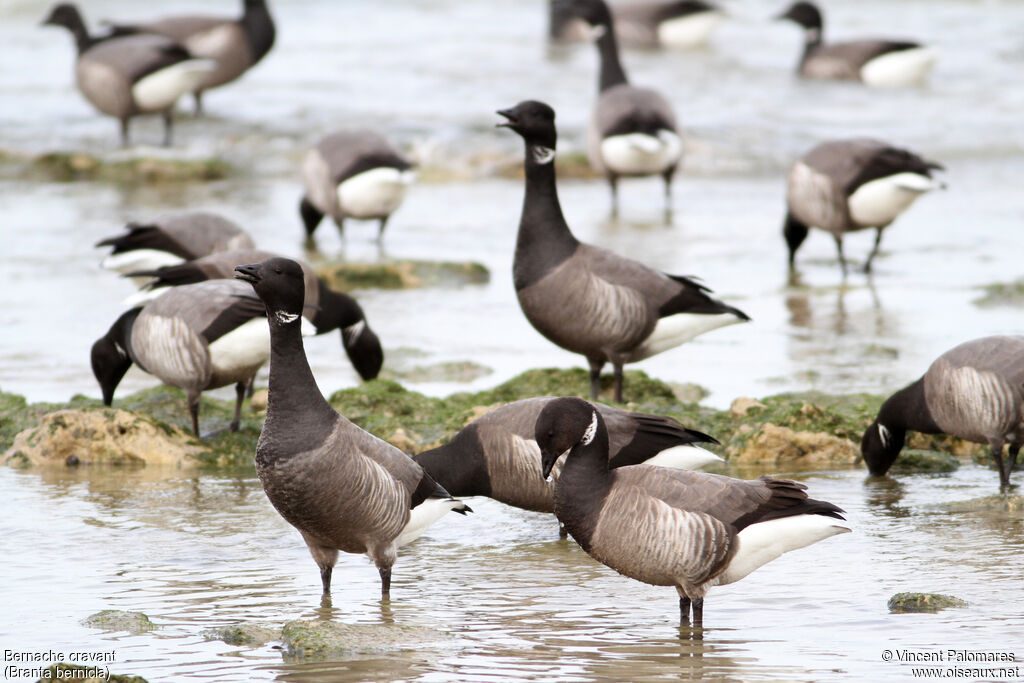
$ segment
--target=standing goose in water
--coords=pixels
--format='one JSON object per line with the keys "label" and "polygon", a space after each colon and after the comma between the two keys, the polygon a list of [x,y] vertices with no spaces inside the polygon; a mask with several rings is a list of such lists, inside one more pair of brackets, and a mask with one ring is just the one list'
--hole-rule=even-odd
{"label": "standing goose in water", "polygon": [[[442,446],[416,455],[414,459],[439,483],[454,496],[483,495],[515,507],[538,512],[554,513],[554,484],[541,477],[541,456],[535,437],[535,425],[541,410],[555,399],[551,396],[519,400],[499,407],[473,421]],[[671,418],[630,412],[601,404],[593,404],[601,413],[608,428],[610,441],[609,466],[616,467],[641,463],[688,469],[696,469],[722,460],[696,443],[718,443],[711,436],[686,428]]]}
{"label": "standing goose in water", "polygon": [[702,627],[704,597],[711,587],[733,583],[785,553],[851,530],[842,524],[842,510],[834,504],[809,498],[802,483],[763,476],[750,482],[719,475],[640,465],[610,469],[608,460],[609,434],[599,411],[582,399],[562,398],[551,402],[539,413],[535,435],[542,454],[545,477],[561,454],[569,451],[555,488],[555,513],[570,534],[589,555],[623,575],[653,585],[674,586],[679,594],[681,620],[687,622],[692,607],[694,627]]}
{"label": "standing goose in water", "polygon": [[[317,336],[340,329],[342,345],[357,372],[364,381],[376,378],[383,364],[383,350],[379,339],[367,322],[364,312],[356,300],[349,295],[330,289],[322,279],[317,277],[312,266],[299,260],[305,277],[305,302],[303,314],[315,328]],[[135,278],[151,278],[135,296],[129,298],[126,303],[151,300],[173,287],[214,279],[232,279],[236,265],[261,261],[276,256],[269,252],[252,249],[241,249],[214,253],[176,265],[165,266],[154,270],[129,272],[127,276]]]}
{"label": "standing goose in water", "polygon": [[613,216],[618,215],[618,181],[620,177],[661,176],[664,182],[666,221],[671,219],[671,182],[684,151],[674,112],[666,99],[655,90],[631,86],[620,61],[611,13],[603,0],[566,0],[567,11],[590,24],[600,57],[599,94],[593,110],[588,132],[588,156],[593,167],[605,175],[611,190]]}
{"label": "standing goose in water", "polygon": [[510,109],[497,112],[508,120],[498,125],[514,130],[525,142],[525,193],[513,266],[514,285],[521,308],[531,324],[544,336],[564,349],[585,355],[590,365],[591,397],[596,399],[600,390],[600,372],[606,362],[612,363],[615,376],[615,401],[623,401],[622,367],[626,363],[638,361],[684,343],[701,334],[723,326],[749,320],[745,312],[710,297],[708,288],[688,277],[669,275],[604,249],[579,242],[571,232],[562,214],[557,193],[554,160],[557,137],[554,111],[543,102],[525,101]]}
{"label": "standing goose in water", "polygon": [[273,258],[260,263],[235,267],[236,277],[250,284],[265,305],[270,325],[271,355],[267,416],[256,450],[256,469],[268,498],[284,519],[299,530],[320,570],[323,592],[329,595],[332,571],[340,551],[367,554],[378,568],[382,583],[382,599],[389,599],[391,572],[399,547],[415,539],[423,530],[450,510],[465,514],[470,509],[447,492],[402,451],[364,431],[336,412],[320,393],[307,361],[299,331],[304,303],[304,274],[298,263],[284,258]]}
{"label": "standing goose in water", "polygon": [[876,228],[875,244],[864,265],[864,272],[870,272],[872,263],[878,251],[883,231],[922,194],[943,186],[932,178],[933,171],[944,169],[940,164],[925,159],[910,151],[871,138],[855,138],[824,142],[814,147],[793,165],[787,179],[787,210],[783,231],[788,248],[790,269],[794,269],[796,252],[806,238],[812,226],[830,233],[835,241],[840,265],[845,275],[846,262],[843,250],[843,238],[846,233],[869,228]]}
{"label": "standing goose in water", "polygon": [[901,87],[920,83],[925,79],[937,58],[935,50],[915,42],[873,39],[851,41],[828,44],[823,42],[823,19],[820,11],[814,3],[801,1],[793,4],[777,18],[793,21],[805,30],[805,48],[798,67],[798,74],[804,78],[859,80],[870,86],[881,87]]}
{"label": "standing goose in water", "polygon": [[[711,34],[724,17],[723,9],[702,0],[634,0],[626,3],[618,3],[610,5],[617,38],[623,45],[644,48],[664,47],[678,49],[689,49],[701,47],[707,44]],[[577,42],[589,39],[590,27],[585,21],[573,15],[565,0],[549,0],[549,37],[555,42]]]}
{"label": "standing goose in water", "polygon": [[270,340],[267,329],[265,308],[243,284],[230,280],[214,280],[176,288],[142,307],[136,307],[122,314],[106,334],[93,345],[91,353],[92,369],[102,389],[104,405],[111,405],[115,389],[133,363],[162,381],[185,391],[194,434],[199,435],[198,409],[201,392],[235,383],[237,396],[234,417],[230,425],[231,432],[239,428],[241,406],[247,386],[258,370],[270,358]]}
{"label": "standing goose in water", "polygon": [[309,240],[325,215],[331,216],[343,238],[345,219],[349,217],[364,220],[378,219],[379,223],[378,242],[382,239],[383,233],[391,214],[398,208],[415,176],[410,163],[401,155],[379,134],[366,130],[349,130],[334,133],[323,138],[305,156],[302,166],[302,177],[306,191],[300,202],[300,215]]}
{"label": "standing goose in water", "polygon": [[[876,419],[864,433],[861,445],[862,455],[871,475],[881,476],[887,472],[903,448],[908,430],[931,434],[943,433],[970,441],[989,445],[1003,488],[1008,487],[1024,437],[1024,336],[990,336],[962,343],[937,358],[921,378],[892,395],[883,403]],[[1003,460],[1003,446],[1008,444],[1008,459]]]}
{"label": "standing goose in water", "polygon": [[87,100],[99,111],[120,120],[122,146],[129,145],[129,121],[133,116],[160,112],[164,121],[164,146],[171,145],[173,122],[173,107],[181,96],[191,91],[214,70],[215,64],[212,60],[197,58],[177,41],[158,35],[135,35],[102,39],[90,36],[79,11],[74,4],[58,4],[42,23],[66,27],[74,37],[78,54],[75,65],[76,84]]}
{"label": "standing goose in water", "polygon": [[204,91],[234,81],[263,58],[273,46],[275,38],[275,27],[265,0],[244,0],[242,16],[236,18],[199,15],[172,16],[145,23],[133,24],[112,23],[112,35],[154,34],[164,36],[181,44],[195,56],[213,59],[216,65],[192,90],[197,114],[202,113],[202,96]]}

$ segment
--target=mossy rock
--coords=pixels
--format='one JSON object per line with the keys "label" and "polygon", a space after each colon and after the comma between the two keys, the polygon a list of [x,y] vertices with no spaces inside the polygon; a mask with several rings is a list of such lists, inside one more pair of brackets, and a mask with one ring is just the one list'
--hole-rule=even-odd
{"label": "mossy rock", "polygon": [[104,610],[89,616],[83,621],[83,625],[107,631],[125,631],[135,634],[151,631],[157,628],[147,615],[139,612],[116,610]]}
{"label": "mossy rock", "polygon": [[419,648],[426,644],[437,641],[444,637],[441,633],[423,627],[389,624],[344,624],[331,621],[308,620],[296,620],[284,624],[281,636],[288,657],[294,660],[324,660],[358,654],[382,654]]}
{"label": "mossy rock", "polygon": [[349,291],[361,289],[410,289],[431,286],[447,286],[456,287],[472,284],[486,284],[490,279],[490,272],[484,265],[474,262],[395,261],[384,263],[329,263],[317,265],[314,271],[333,289],[340,291]]}
{"label": "mossy rock", "polygon": [[203,636],[211,640],[220,640],[230,645],[239,646],[258,647],[281,638],[281,629],[268,626],[242,623],[223,626],[204,631]]}
{"label": "mossy rock", "polygon": [[969,604],[965,601],[952,595],[904,592],[893,595],[888,601],[887,606],[891,613],[933,613],[947,608],[964,607]]}
{"label": "mossy rock", "polygon": [[451,382],[468,383],[492,373],[493,369],[471,361],[450,361],[428,365],[416,365],[411,368],[402,370],[386,370],[381,373],[382,377],[406,381],[412,383],[437,382]]}
{"label": "mossy rock", "polygon": [[58,662],[47,668],[37,683],[48,683],[55,680],[71,680],[81,683],[147,683],[146,679],[140,676],[117,674],[107,674],[107,665],[85,666]]}
{"label": "mossy rock", "polygon": [[994,494],[992,495],[964,501],[958,501],[945,504],[942,508],[955,512],[1007,512],[1018,513],[1024,511],[1024,496],[1016,494]]}
{"label": "mossy rock", "polygon": [[34,156],[7,152],[0,154],[0,168],[6,169],[8,174],[18,178],[56,182],[97,181],[121,184],[202,181],[219,180],[227,177],[235,171],[230,164],[219,159],[190,159],[167,157],[141,157],[105,159],[79,152],[52,152]]}
{"label": "mossy rock", "polygon": [[889,472],[895,474],[928,473],[946,473],[955,471],[961,466],[958,458],[948,453],[933,451],[913,449],[904,449],[899,455],[890,468]]}
{"label": "mossy rock", "polygon": [[1024,278],[1008,283],[994,283],[980,288],[984,294],[971,302],[981,308],[991,308],[1003,306],[1008,307],[1024,307]]}

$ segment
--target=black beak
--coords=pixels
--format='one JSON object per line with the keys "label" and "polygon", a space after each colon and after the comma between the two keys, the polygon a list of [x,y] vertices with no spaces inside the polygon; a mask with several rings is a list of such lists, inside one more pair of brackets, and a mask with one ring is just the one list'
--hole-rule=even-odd
{"label": "black beak", "polygon": [[239,265],[234,268],[235,274],[234,278],[240,280],[247,282],[254,285],[262,280],[259,273],[260,264],[249,264],[247,265]]}
{"label": "black beak", "polygon": [[496,124],[496,127],[506,127],[513,128],[519,122],[513,109],[507,109],[503,110],[499,110],[495,112],[509,120]]}
{"label": "black beak", "polygon": [[546,480],[550,475],[551,471],[561,454],[559,453],[553,453],[546,451],[542,451],[542,477]]}

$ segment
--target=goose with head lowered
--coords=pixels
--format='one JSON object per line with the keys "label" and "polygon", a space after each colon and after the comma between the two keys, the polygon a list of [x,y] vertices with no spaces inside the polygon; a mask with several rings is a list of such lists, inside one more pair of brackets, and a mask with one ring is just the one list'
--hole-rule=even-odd
{"label": "goose with head lowered", "polygon": [[[864,433],[861,445],[862,455],[870,473],[876,476],[884,475],[897,458],[905,443],[907,430],[937,435],[941,433],[988,445],[999,473],[1001,487],[1007,488],[1024,438],[1024,336],[988,336],[963,343],[946,352],[934,361],[922,377],[889,397],[882,405],[876,419]],[[1008,446],[1007,460],[1003,458],[1004,446]]]}
{"label": "goose with head lowered", "polygon": [[[380,340],[367,322],[364,312],[356,300],[349,295],[332,290],[315,272],[311,265],[302,261],[297,261],[303,269],[305,280],[305,302],[303,315],[315,328],[315,334],[319,335],[340,329],[342,346],[362,380],[374,379],[379,374],[384,358]],[[150,278],[138,294],[129,297],[128,303],[150,300],[160,295],[169,288],[208,280],[233,278],[235,265],[261,261],[278,256],[273,253],[255,249],[241,249],[214,253],[176,265],[165,266],[157,269],[129,272],[126,276],[136,278]]]}
{"label": "goose with head lowered", "polygon": [[102,39],[90,35],[76,5],[66,3],[55,6],[43,23],[67,28],[75,39],[77,54],[75,66],[76,84],[87,100],[99,111],[120,120],[122,145],[129,145],[129,122],[134,116],[160,112],[164,121],[164,146],[171,145],[174,105],[181,96],[195,88],[216,67],[212,60],[199,58],[175,40],[156,35],[136,35]]}
{"label": "goose with head lowered", "polygon": [[[511,506],[538,512],[554,513],[554,485],[541,476],[541,455],[535,439],[535,425],[541,410],[556,399],[552,396],[518,400],[499,407],[473,421],[442,446],[416,455],[414,459],[439,483],[454,496],[486,496]],[[610,441],[609,466],[616,467],[641,463],[694,470],[723,460],[695,444],[718,442],[713,437],[684,427],[672,418],[631,412],[595,402],[607,426]]]}
{"label": "goose with head lowered", "polygon": [[666,220],[671,217],[671,182],[684,152],[673,109],[663,95],[653,89],[637,87],[630,84],[620,60],[612,15],[604,0],[563,0],[567,12],[586,21],[591,27],[600,58],[599,91],[588,129],[588,155],[591,165],[606,176],[612,195],[612,215],[618,215],[618,182],[621,177],[661,176],[664,183]]}
{"label": "goose with head lowered", "polygon": [[270,340],[267,328],[265,307],[244,284],[231,280],[213,280],[175,288],[144,306],[133,308],[121,315],[106,334],[93,345],[91,353],[92,368],[102,390],[104,405],[111,405],[115,389],[133,363],[165,383],[185,390],[194,434],[199,435],[198,411],[200,395],[205,390],[235,384],[237,393],[235,413],[229,429],[235,432],[239,426],[241,406],[247,385],[270,356]]}
{"label": "goose with head lowered", "polygon": [[[102,261],[102,267],[125,275],[137,271],[151,271],[169,265],[176,265],[214,253],[234,250],[255,248],[254,242],[249,234],[237,224],[216,214],[205,212],[188,212],[168,215],[146,223],[132,222],[127,225],[127,232],[104,239],[97,243],[95,247],[112,247],[109,255]],[[139,287],[146,284],[150,278],[138,277],[134,279]]]}
{"label": "goose with head lowered", "polygon": [[804,78],[823,79],[857,80],[874,87],[901,87],[920,83],[926,78],[937,58],[936,50],[913,41],[880,39],[868,39],[831,43],[823,42],[823,19],[820,9],[812,2],[800,1],[794,3],[778,18],[792,21],[802,27],[805,33],[804,51],[798,66],[798,74]]}
{"label": "goose with head lowered", "polygon": [[326,214],[332,218],[343,238],[345,218],[379,221],[378,238],[380,242],[390,216],[402,202],[408,187],[415,178],[411,163],[395,150],[383,136],[368,130],[346,130],[333,133],[320,140],[305,156],[302,166],[302,177],[306,191],[300,202],[300,214],[308,239],[312,239],[314,232]]}
{"label": "goose with head lowered", "polygon": [[[725,15],[720,7],[702,0],[631,0],[627,2],[618,2],[610,5],[617,38],[622,45],[643,48],[663,47],[677,49],[691,49],[704,46]],[[549,0],[549,36],[553,41],[572,42],[587,40],[591,31],[589,25],[583,20],[573,15],[563,0]]]}
{"label": "goose with head lowered", "polygon": [[836,244],[840,266],[845,274],[847,266],[843,250],[843,238],[846,233],[871,228],[876,230],[874,245],[864,265],[864,272],[870,272],[873,261],[878,252],[883,231],[921,195],[943,186],[933,178],[933,172],[944,168],[908,150],[872,138],[851,138],[820,143],[793,164],[788,176],[786,197],[787,209],[783,230],[788,249],[790,270],[794,269],[796,252],[807,237],[812,226],[831,234]]}
{"label": "goose with head lowered", "polygon": [[589,555],[623,575],[653,585],[676,587],[679,597],[681,620],[687,622],[692,608],[694,626],[702,627],[704,597],[711,587],[735,582],[785,553],[851,530],[843,524],[842,510],[832,503],[808,498],[804,484],[765,476],[751,482],[713,474],[641,465],[609,469],[609,431],[599,411],[581,398],[563,398],[550,402],[541,412],[536,423],[536,439],[542,453],[544,477],[550,472],[558,457],[569,451],[555,488],[555,513],[570,534]]}
{"label": "goose with head lowered", "polygon": [[554,160],[557,137],[554,110],[540,101],[525,101],[509,109],[497,112],[508,120],[498,126],[508,127],[520,135],[525,143],[525,194],[513,265],[514,286],[522,309],[530,323],[544,336],[564,349],[585,355],[590,365],[591,398],[597,398],[600,388],[600,371],[608,361],[614,366],[616,402],[623,401],[622,372],[623,364],[638,361],[687,342],[698,335],[723,326],[748,320],[747,314],[708,295],[710,290],[690,277],[669,275],[604,249],[582,243],[573,236],[563,216],[557,194]]}
{"label": "goose with head lowered", "polygon": [[271,338],[271,357],[267,417],[256,448],[256,469],[268,498],[284,519],[299,530],[320,570],[323,592],[330,594],[331,576],[339,551],[367,554],[378,568],[382,583],[382,598],[389,599],[392,567],[396,560],[398,547],[416,538],[423,530],[450,510],[465,514],[470,508],[454,498],[405,453],[354,425],[330,406],[317,387],[303,348],[299,325],[304,305],[304,275],[300,264],[288,259],[272,258],[260,263],[235,267],[236,277],[249,283],[266,306]]}
{"label": "goose with head lowered", "polygon": [[213,60],[217,66],[200,80],[192,90],[197,114],[202,111],[202,96],[204,91],[234,81],[261,60],[272,48],[275,38],[275,27],[265,0],[244,0],[241,17],[226,17],[199,15],[184,15],[167,17],[150,22],[132,24],[109,22],[114,36],[151,34],[163,36],[179,43],[196,56]]}

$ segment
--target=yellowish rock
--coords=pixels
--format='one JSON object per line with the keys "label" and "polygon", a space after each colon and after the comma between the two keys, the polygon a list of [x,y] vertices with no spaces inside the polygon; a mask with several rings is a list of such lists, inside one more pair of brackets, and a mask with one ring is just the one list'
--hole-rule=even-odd
{"label": "yellowish rock", "polygon": [[733,417],[745,417],[752,408],[764,408],[765,404],[755,399],[747,397],[737,397],[732,403],[730,407],[730,412]]}
{"label": "yellowish rock", "polygon": [[789,428],[766,423],[761,428],[759,432],[747,442],[745,448],[729,461],[741,464],[783,464],[797,468],[809,468],[839,465],[848,465],[857,463],[860,455],[858,447],[850,441],[829,434],[803,431],[797,432]]}
{"label": "yellowish rock", "polygon": [[269,391],[265,388],[254,392],[252,397],[250,400],[250,407],[253,412],[258,413],[263,413],[267,410]]}
{"label": "yellowish rock", "polygon": [[59,464],[140,464],[181,467],[199,465],[197,456],[206,449],[195,441],[190,434],[176,427],[156,422],[134,413],[117,409],[89,410],[66,409],[47,414],[41,420],[39,426],[21,432],[16,436],[13,444],[3,455],[4,464],[19,466]]}

